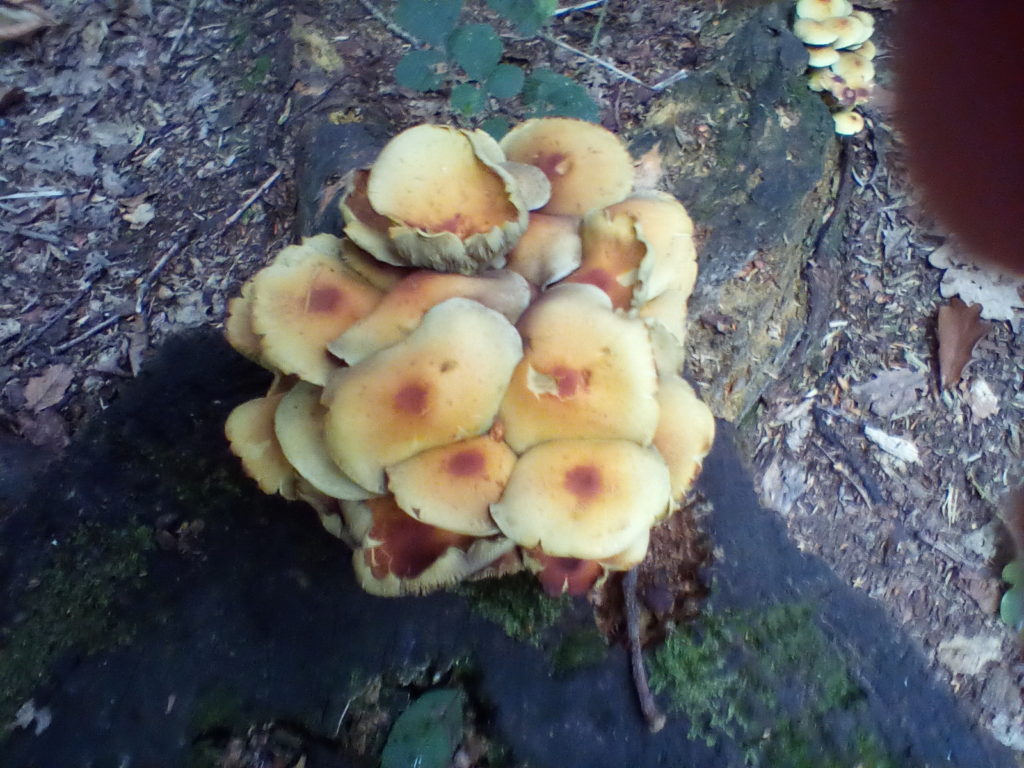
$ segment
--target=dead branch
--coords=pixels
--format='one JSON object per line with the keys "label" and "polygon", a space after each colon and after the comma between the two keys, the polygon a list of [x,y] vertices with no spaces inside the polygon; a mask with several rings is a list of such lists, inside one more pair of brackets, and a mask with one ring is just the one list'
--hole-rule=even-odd
{"label": "dead branch", "polygon": [[279,168],[252,193],[243,203],[225,222],[222,229],[222,234],[241,218],[245,211],[265,192],[272,186],[283,173],[283,169]]}
{"label": "dead branch", "polygon": [[627,571],[622,583],[623,595],[625,604],[629,647],[634,684],[638,695],[640,706],[650,731],[655,734],[665,726],[666,717],[659,709],[649,688],[646,671],[644,666],[640,638],[639,604],[637,594],[638,569],[635,567]]}

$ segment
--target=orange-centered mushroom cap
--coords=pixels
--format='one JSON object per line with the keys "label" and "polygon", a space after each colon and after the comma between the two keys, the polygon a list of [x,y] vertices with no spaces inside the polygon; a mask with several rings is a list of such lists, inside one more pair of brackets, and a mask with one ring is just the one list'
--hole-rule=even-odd
{"label": "orange-centered mushroom cap", "polygon": [[611,216],[606,209],[590,212],[584,219],[580,229],[582,245],[582,260],[579,268],[565,279],[564,283],[581,283],[594,285],[606,293],[616,309],[627,309],[631,304],[639,267],[648,251],[647,247],[638,237],[633,218],[626,214]]}
{"label": "orange-centered mushroom cap", "polygon": [[544,440],[573,437],[626,438],[647,445],[653,437],[659,415],[656,397],[657,380],[651,344],[643,321],[615,313],[606,294],[591,285],[567,284],[551,288],[523,315],[519,325],[526,351],[520,364],[516,368],[500,411],[506,441],[518,453]]}
{"label": "orange-centered mushroom cap", "polygon": [[668,468],[658,453],[626,440],[553,440],[533,447],[521,456],[514,468],[501,500],[491,507],[492,518],[506,536],[526,548],[540,547],[547,555],[597,560],[612,557],[628,548],[667,511],[670,505],[670,482]]}
{"label": "orange-centered mushroom cap", "polygon": [[261,340],[259,335],[254,332],[252,325],[252,305],[251,298],[252,280],[242,284],[240,295],[229,300],[227,307],[228,311],[224,323],[226,340],[237,351],[244,356],[257,363],[261,363]]}
{"label": "orange-centered mushroom cap", "polygon": [[338,366],[326,351],[327,344],[353,323],[370,312],[381,299],[381,293],[346,268],[338,256],[343,242],[327,233],[303,240],[302,244],[285,248],[272,263],[253,278],[252,299],[252,328],[262,339],[263,358],[267,364],[287,374],[294,374],[311,383],[324,385],[330,372]]}
{"label": "orange-centered mushroom cap", "polygon": [[336,464],[359,485],[380,493],[384,490],[384,469],[425,450],[483,433],[490,429],[512,372],[522,355],[521,339],[505,317],[475,301],[454,297],[428,310],[421,324],[405,339],[349,368],[336,371],[324,394],[324,402],[328,409],[325,434],[329,452]]}
{"label": "orange-centered mushroom cap", "polygon": [[539,209],[541,213],[580,216],[595,208],[602,208],[624,199],[632,187],[634,172],[632,160],[624,144],[615,134],[596,124],[568,118],[538,118],[529,120],[513,128],[501,141],[501,146],[509,160],[534,165],[544,172],[551,184],[551,197],[547,204]]}
{"label": "orange-centered mushroom cap", "polygon": [[508,256],[507,268],[518,273],[535,286],[543,288],[563,278],[579,267],[582,257],[582,246],[579,232],[580,220],[576,217],[530,213],[528,228]]}
{"label": "orange-centered mushroom cap", "polygon": [[427,450],[387,469],[388,488],[393,493],[400,508],[420,521],[460,533],[476,536],[486,536],[499,532],[489,514],[489,506],[500,498],[516,460],[516,455],[504,442],[488,434]]}
{"label": "orange-centered mushroom cap", "polygon": [[402,132],[386,145],[371,169],[367,185],[367,196],[372,209],[392,221],[388,235],[402,263],[445,271],[474,273],[505,254],[526,228],[527,210],[514,179],[501,165],[505,158],[495,141],[483,131],[465,131],[437,125],[420,125]]}

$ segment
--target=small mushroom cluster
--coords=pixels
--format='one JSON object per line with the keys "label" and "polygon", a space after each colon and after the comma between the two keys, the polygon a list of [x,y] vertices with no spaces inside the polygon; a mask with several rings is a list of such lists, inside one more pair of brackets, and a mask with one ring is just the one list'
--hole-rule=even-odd
{"label": "small mushroom cluster", "polygon": [[383,596],[422,592],[471,578],[530,568],[550,594],[585,592],[610,570],[628,570],[646,555],[651,528],[680,505],[714,439],[713,415],[681,375],[686,307],[697,273],[691,221],[680,202],[660,191],[632,192],[634,163],[620,139],[598,125],[548,117],[514,127],[500,144],[482,132],[426,124],[411,128],[389,141],[372,167],[351,173],[342,203],[346,238],[323,233],[287,248],[246,283],[230,304],[225,333],[233,347],[276,374],[267,395],[237,406],[225,424],[231,448],[263,491],[309,502],[327,529],[353,546],[355,572],[366,591]]}
{"label": "small mushroom cluster", "polygon": [[868,11],[856,10],[850,0],[797,0],[793,30],[808,50],[810,67],[809,88],[822,94],[831,108],[836,132],[842,135],[854,135],[864,128],[864,119],[854,108],[868,101],[873,90],[875,46],[870,39],[874,31],[874,19]]}

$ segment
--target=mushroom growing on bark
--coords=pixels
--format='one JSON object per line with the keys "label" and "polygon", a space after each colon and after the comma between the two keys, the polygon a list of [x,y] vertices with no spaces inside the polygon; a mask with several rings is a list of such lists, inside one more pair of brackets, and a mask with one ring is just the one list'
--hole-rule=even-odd
{"label": "mushroom growing on bark", "polygon": [[529,568],[550,594],[587,592],[608,572],[630,569],[645,558],[653,526],[683,503],[714,437],[712,414],[679,374],[683,365],[687,302],[697,277],[693,225],[681,203],[663,192],[631,192],[634,165],[621,139],[598,125],[555,118],[531,120],[511,130],[500,145],[482,133],[430,125],[407,129],[386,145],[372,167],[351,173],[341,204],[347,240],[323,234],[286,249],[248,281],[230,305],[225,334],[236,349],[276,374],[270,392],[235,409],[225,426],[232,448],[263,490],[309,503],[328,530],[352,545],[354,571],[365,590],[377,595],[417,594],[469,579]]}

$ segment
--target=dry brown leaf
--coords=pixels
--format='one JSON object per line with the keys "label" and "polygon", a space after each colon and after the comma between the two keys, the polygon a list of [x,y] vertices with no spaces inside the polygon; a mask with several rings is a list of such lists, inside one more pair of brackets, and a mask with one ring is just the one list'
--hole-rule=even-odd
{"label": "dry brown leaf", "polygon": [[73,379],[74,374],[70,366],[63,364],[56,364],[48,368],[40,375],[29,380],[25,387],[26,408],[37,413],[45,409],[58,404],[63,398]]}
{"label": "dry brown leaf", "polygon": [[660,141],[648,151],[642,155],[635,165],[634,186],[634,191],[652,190],[657,188],[664,173]]}
{"label": "dry brown leaf", "polygon": [[977,304],[968,305],[955,296],[950,302],[939,309],[937,331],[940,379],[944,388],[952,387],[960,381],[964,368],[970,360],[976,343],[988,332],[990,324],[980,319],[982,307]]}
{"label": "dry brown leaf", "polygon": [[55,25],[57,20],[41,6],[35,3],[22,3],[15,5],[0,1],[0,41],[13,41],[25,38],[44,28]]}

